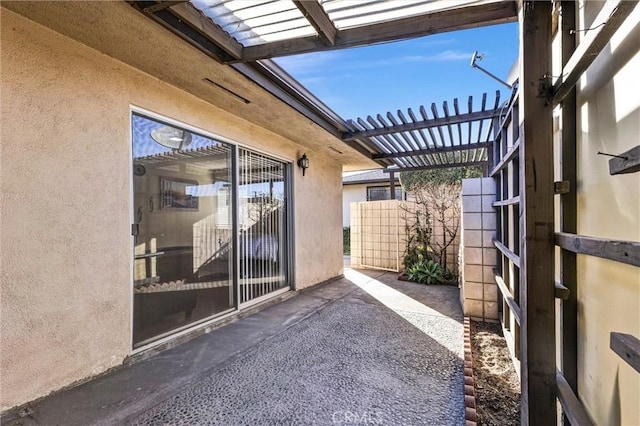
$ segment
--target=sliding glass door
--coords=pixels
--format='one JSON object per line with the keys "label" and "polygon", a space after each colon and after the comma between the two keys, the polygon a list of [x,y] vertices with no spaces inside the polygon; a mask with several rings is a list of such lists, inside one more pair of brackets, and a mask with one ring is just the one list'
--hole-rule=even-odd
{"label": "sliding glass door", "polygon": [[287,186],[285,180],[286,164],[260,154],[244,149],[239,149],[239,268],[240,302],[245,303],[280,289],[287,287],[286,272],[287,268],[286,201]]}
{"label": "sliding glass door", "polygon": [[240,304],[252,301],[288,286],[287,213],[288,183],[285,178],[288,165],[277,160],[134,113],[132,119],[134,214],[132,229],[134,237],[134,266],[133,289],[134,308],[133,339],[134,348],[143,346],[174,333],[237,308]]}

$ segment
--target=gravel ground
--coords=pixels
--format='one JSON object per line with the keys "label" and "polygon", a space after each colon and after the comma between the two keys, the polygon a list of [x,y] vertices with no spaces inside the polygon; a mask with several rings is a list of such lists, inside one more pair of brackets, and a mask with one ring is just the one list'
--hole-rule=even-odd
{"label": "gravel ground", "polygon": [[[147,411],[129,419],[131,425],[194,425],[209,424],[238,425],[298,425],[367,424],[402,425],[464,425],[464,411],[462,361],[462,325],[458,319],[451,318],[421,304],[414,297],[407,298],[406,293],[426,293],[425,287],[415,284],[399,284],[400,292],[390,289],[380,282],[369,283],[370,293],[358,289],[262,344],[219,370],[184,388],[173,396]],[[376,291],[385,293],[381,300],[386,304],[400,303],[405,310],[390,309],[369,295]]]}
{"label": "gravel ground", "polygon": [[520,383],[515,371],[500,325],[471,321],[471,338],[473,362],[473,370],[476,388],[476,408],[480,425],[494,425],[499,426],[520,424]]}

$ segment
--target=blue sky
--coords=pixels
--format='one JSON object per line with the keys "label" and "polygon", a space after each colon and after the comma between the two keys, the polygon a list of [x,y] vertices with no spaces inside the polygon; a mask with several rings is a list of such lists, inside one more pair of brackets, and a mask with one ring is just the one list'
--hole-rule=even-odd
{"label": "blue sky", "polygon": [[508,72],[518,55],[518,38],[517,23],[513,23],[433,35],[407,41],[388,43],[373,46],[284,57],[274,60],[344,119],[353,119],[400,109],[405,111],[410,107],[416,110],[423,104],[429,111],[431,103],[435,102],[440,110],[443,101],[447,100],[452,111],[452,99],[458,97],[462,112],[466,112],[468,95],[473,95],[475,105],[479,105],[483,93],[488,92],[488,102],[493,102],[495,90],[501,90],[502,99],[507,99],[509,90],[482,73],[470,67],[470,60],[475,49],[485,55],[479,65],[501,78],[506,79]]}

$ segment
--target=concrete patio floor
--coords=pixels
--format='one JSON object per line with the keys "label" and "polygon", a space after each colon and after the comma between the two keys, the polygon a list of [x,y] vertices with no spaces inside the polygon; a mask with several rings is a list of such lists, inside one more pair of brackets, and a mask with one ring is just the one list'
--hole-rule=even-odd
{"label": "concrete patio floor", "polygon": [[300,292],[297,296],[147,359],[36,403],[24,417],[3,419],[3,425],[85,425],[94,424],[175,425],[221,424],[226,425],[378,424],[445,425],[465,423],[463,380],[463,329],[458,288],[446,286],[428,286],[397,281],[394,273],[345,269],[345,278]]}

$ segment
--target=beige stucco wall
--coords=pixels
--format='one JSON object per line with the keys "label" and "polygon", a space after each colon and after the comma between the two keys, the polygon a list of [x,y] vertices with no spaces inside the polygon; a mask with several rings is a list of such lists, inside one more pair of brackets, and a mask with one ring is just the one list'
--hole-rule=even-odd
{"label": "beige stucco wall", "polygon": [[295,168],[295,210],[296,272],[296,288],[301,289],[343,273],[343,258],[341,213],[342,169],[340,164],[318,157],[313,160],[304,178],[299,168]]}
{"label": "beige stucco wall", "polygon": [[[354,203],[367,201],[367,187],[389,187],[388,182],[376,182],[360,184],[354,184],[344,185],[342,198],[343,202],[343,227],[350,227],[351,223],[350,204]],[[396,182],[396,189],[402,188],[399,182]]]}
{"label": "beige stucco wall", "polygon": [[368,185],[364,184],[359,184],[357,185],[344,185],[342,193],[343,210],[343,227],[350,227],[350,207],[351,203],[358,202],[362,202],[367,200],[367,194],[366,189]]}
{"label": "beige stucco wall", "polygon": [[[130,236],[131,210],[130,108],[131,104],[293,161],[306,149],[280,136],[230,114],[164,82],[2,8],[1,20],[2,60],[1,81],[2,92],[1,177],[2,200],[1,235],[1,317],[0,410],[30,401],[71,383],[99,373],[122,362],[131,349],[132,243]],[[310,155],[311,165],[304,178],[295,166],[294,182],[296,261],[296,287],[305,287],[342,273],[341,218],[341,164],[317,154]]]}
{"label": "beige stucco wall", "polygon": [[[578,85],[577,123],[578,197],[578,234],[623,240],[640,241],[640,173],[611,176],[608,169],[608,157],[597,155],[597,151],[618,154],[640,144],[640,97],[637,90],[640,73],[640,8],[638,6],[590,67]],[[578,255],[578,383],[580,396],[595,424],[610,425],[640,425],[640,375],[609,348],[609,332],[623,332],[640,338],[640,268],[592,257]],[[599,2],[582,1],[578,10],[581,28],[588,28],[603,4]]]}

